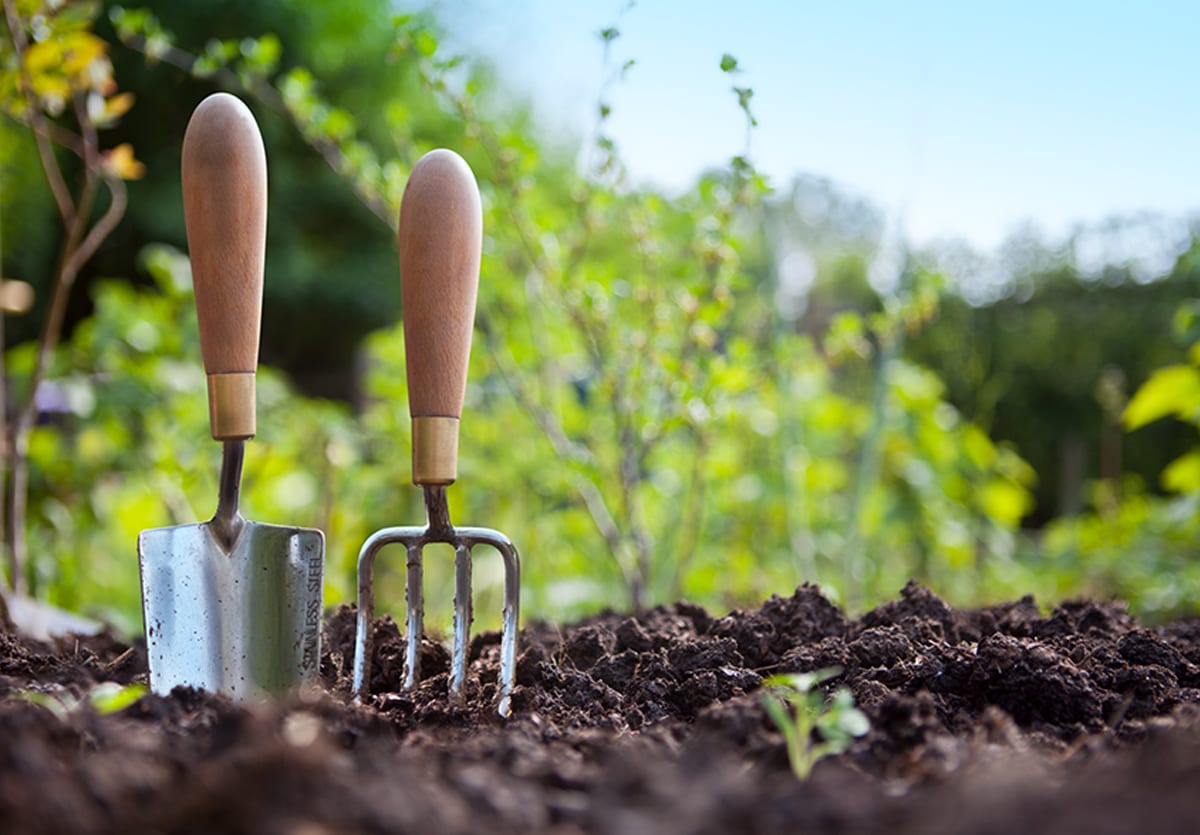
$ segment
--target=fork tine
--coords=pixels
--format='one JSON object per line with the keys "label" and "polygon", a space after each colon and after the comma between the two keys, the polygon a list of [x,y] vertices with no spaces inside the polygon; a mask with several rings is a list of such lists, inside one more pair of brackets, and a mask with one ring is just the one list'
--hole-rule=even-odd
{"label": "fork tine", "polygon": [[454,626],[451,667],[450,696],[453,703],[461,705],[465,684],[470,626],[473,620],[471,582],[472,570],[470,545],[460,542],[456,542],[455,555],[455,571]]}
{"label": "fork tine", "polygon": [[406,648],[404,682],[404,689],[414,688],[420,679],[420,647],[423,636],[423,621],[424,617],[423,598],[423,546],[418,542],[408,542],[407,547],[406,572]]}
{"label": "fork tine", "polygon": [[357,601],[355,647],[352,677],[352,691],[356,701],[360,701],[369,689],[369,667],[373,644],[371,631],[372,627],[374,601],[373,584],[374,562],[378,548],[375,544],[377,537],[371,537],[364,543],[359,555],[357,565],[358,594]]}
{"label": "fork tine", "polygon": [[503,621],[500,670],[499,674],[500,694],[498,709],[500,715],[506,717],[511,714],[511,694],[515,686],[515,677],[517,642],[520,601],[520,565],[518,551],[507,538],[498,535],[498,540],[492,543],[503,558],[505,570]]}
{"label": "fork tine", "polygon": [[503,607],[500,658],[500,669],[498,674],[499,696],[497,707],[500,715],[506,717],[511,714],[511,695],[515,687],[516,658],[520,602],[520,559],[517,549],[506,535],[490,528],[463,527],[455,529],[457,536],[456,542],[465,543],[468,548],[482,544],[494,548],[500,555],[504,564]]}

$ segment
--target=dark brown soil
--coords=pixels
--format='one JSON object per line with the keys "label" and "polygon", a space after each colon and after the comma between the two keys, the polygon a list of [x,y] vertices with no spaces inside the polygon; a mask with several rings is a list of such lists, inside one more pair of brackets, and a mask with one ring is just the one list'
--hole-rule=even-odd
{"label": "dark brown soil", "polygon": [[[27,833],[513,833],[953,833],[1200,833],[1200,620],[1148,630],[1115,605],[1069,602],[1043,617],[1030,598],[976,612],[955,611],[926,589],[910,584],[898,599],[850,621],[811,587],[720,618],[685,602],[634,618],[607,613],[568,627],[532,623],[523,633],[512,719],[493,716],[498,640],[492,633],[474,640],[470,704],[455,710],[445,700],[447,653],[428,642],[422,666],[433,675],[414,693],[398,693],[403,644],[391,619],[376,622],[374,697],[364,706],[349,702],[346,682],[353,642],[353,612],[343,607],[328,617],[321,696],[282,704],[234,705],[223,698],[179,689],[168,698],[146,696],[120,712],[101,715],[86,705],[55,712],[30,700],[29,691],[49,692],[70,706],[99,682],[145,680],[145,653],[107,638],[39,644],[0,630],[0,831]],[[759,688],[766,674],[832,667],[845,672],[827,686],[847,685],[871,721],[871,731],[844,754],[822,760],[806,782],[791,775],[782,738],[766,717]]]}

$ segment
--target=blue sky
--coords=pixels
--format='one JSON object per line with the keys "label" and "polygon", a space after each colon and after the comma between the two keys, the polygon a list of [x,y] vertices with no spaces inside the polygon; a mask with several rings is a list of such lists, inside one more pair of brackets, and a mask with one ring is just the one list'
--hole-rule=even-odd
{"label": "blue sky", "polygon": [[732,53],[744,69],[735,81],[754,89],[753,107],[760,124],[753,136],[750,156],[779,186],[799,172],[828,177],[886,208],[918,243],[950,235],[990,249],[1022,222],[1031,221],[1053,238],[1079,223],[1094,223],[1116,213],[1200,214],[1200,2],[919,2],[808,2],[643,0],[624,12],[625,3],[539,0],[448,0],[438,5],[455,46],[491,56],[510,89],[531,96],[547,129],[580,137],[590,133],[603,72],[597,30],[612,24],[621,30],[613,58],[637,61],[624,82],[610,91],[612,133],[635,181],[682,189],[705,166],[721,163],[744,148],[744,131],[728,77],[718,69],[722,53]]}

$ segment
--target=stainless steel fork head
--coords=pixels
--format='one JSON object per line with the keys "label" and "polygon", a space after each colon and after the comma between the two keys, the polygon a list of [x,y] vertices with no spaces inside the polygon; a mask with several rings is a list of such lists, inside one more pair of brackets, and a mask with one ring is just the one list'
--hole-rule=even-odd
{"label": "stainless steel fork head", "polygon": [[425,498],[429,521],[425,527],[393,527],[379,530],[364,542],[358,557],[358,600],[352,689],[357,700],[369,693],[370,661],[372,650],[371,625],[374,614],[374,562],[380,550],[389,544],[405,544],[407,557],[406,592],[406,640],[404,688],[413,688],[420,681],[419,650],[423,632],[423,549],[427,544],[444,543],[455,547],[455,587],[453,637],[449,691],[452,703],[462,703],[465,683],[470,626],[473,620],[471,590],[472,549],[477,545],[488,545],[500,553],[504,564],[504,597],[498,711],[503,717],[511,714],[511,694],[514,688],[519,612],[520,569],[518,551],[506,535],[492,529],[471,527],[456,528],[450,524],[444,486],[425,486]]}

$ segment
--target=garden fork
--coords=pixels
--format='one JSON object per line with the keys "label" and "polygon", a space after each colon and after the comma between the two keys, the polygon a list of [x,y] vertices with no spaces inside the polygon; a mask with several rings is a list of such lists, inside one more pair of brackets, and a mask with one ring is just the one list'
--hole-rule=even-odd
{"label": "garden fork", "polygon": [[476,300],[482,240],[482,206],[474,177],[464,159],[445,149],[429,152],[414,167],[402,198],[398,233],[406,361],[412,428],[412,481],[423,488],[427,515],[427,526],[383,528],[366,539],[358,556],[358,591],[353,690],[359,700],[369,691],[374,564],[378,551],[388,544],[403,543],[407,549],[405,688],[413,688],[420,679],[419,652],[423,631],[423,549],[429,543],[447,543],[455,547],[455,598],[449,691],[452,703],[462,702],[466,676],[469,630],[472,619],[471,584],[471,549],[481,543],[498,550],[504,562],[504,599],[498,710],[505,717],[511,712],[510,696],[514,686],[519,600],[519,556],[507,536],[487,528],[454,528],[449,517],[445,488],[457,478],[458,427],[463,404]]}

